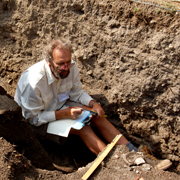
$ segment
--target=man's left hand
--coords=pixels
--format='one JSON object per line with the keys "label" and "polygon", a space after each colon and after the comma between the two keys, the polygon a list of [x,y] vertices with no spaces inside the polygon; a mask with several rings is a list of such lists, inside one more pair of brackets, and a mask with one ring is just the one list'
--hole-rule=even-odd
{"label": "man's left hand", "polygon": [[98,116],[104,116],[105,114],[105,113],[100,104],[96,103],[94,103],[92,110],[98,113]]}

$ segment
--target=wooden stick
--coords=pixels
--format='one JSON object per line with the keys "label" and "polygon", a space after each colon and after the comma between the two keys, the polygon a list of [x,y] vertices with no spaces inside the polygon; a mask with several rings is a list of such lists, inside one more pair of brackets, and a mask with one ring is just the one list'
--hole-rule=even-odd
{"label": "wooden stick", "polygon": [[110,144],[108,144],[104,151],[97,157],[95,161],[89,169],[84,175],[82,178],[83,180],[87,180],[89,177],[99,165],[108,154],[115,145],[122,135],[123,134],[120,134],[116,136]]}

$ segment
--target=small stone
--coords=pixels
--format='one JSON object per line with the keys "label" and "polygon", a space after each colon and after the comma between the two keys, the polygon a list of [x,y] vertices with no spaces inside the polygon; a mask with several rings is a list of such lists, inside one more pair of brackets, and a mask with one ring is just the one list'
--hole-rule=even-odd
{"label": "small stone", "polygon": [[114,158],[119,159],[119,156],[116,154],[114,157]]}
{"label": "small stone", "polygon": [[148,164],[143,164],[141,167],[142,169],[146,171],[150,171],[152,167]]}
{"label": "small stone", "polygon": [[9,81],[8,79],[8,84],[11,84],[13,80],[11,78]]}
{"label": "small stone", "polygon": [[173,49],[174,48],[172,44],[170,44],[169,47],[171,49]]}
{"label": "small stone", "polygon": [[152,20],[151,19],[150,24],[156,23],[156,20]]}
{"label": "small stone", "polygon": [[140,157],[136,159],[135,162],[136,165],[140,165],[145,163],[144,159]]}
{"label": "small stone", "polygon": [[90,69],[87,73],[88,75],[92,75],[93,73],[92,69],[91,71]]}

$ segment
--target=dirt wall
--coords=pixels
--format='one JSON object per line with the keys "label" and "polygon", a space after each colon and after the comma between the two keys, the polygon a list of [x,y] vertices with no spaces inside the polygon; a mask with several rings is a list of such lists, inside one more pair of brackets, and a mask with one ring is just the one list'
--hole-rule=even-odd
{"label": "dirt wall", "polygon": [[137,144],[141,142],[138,138],[142,139],[144,143],[148,143],[156,154],[171,160],[178,166],[180,159],[180,99],[179,95],[180,87],[179,75],[180,49],[180,16],[178,12],[170,11],[124,0],[122,1],[98,1],[92,0],[88,1],[78,0],[74,1],[36,0],[1,0],[0,5],[0,54],[1,58],[0,63],[0,82],[2,86],[6,88],[9,95],[14,96],[16,85],[21,73],[30,66],[42,59],[41,53],[43,46],[53,38],[63,38],[68,40],[72,43],[73,49],[73,59],[75,59],[79,67],[82,81],[86,90],[100,101],[111,121],[119,128],[123,128],[130,136]]}

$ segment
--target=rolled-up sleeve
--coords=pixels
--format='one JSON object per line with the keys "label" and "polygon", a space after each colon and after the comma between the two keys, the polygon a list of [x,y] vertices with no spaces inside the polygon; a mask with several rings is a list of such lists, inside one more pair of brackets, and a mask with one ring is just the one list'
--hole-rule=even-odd
{"label": "rolled-up sleeve", "polygon": [[30,122],[30,124],[37,126],[39,126],[43,124],[45,124],[49,122],[54,121],[56,119],[55,115],[55,111],[43,111],[41,112],[37,115],[29,120]]}

